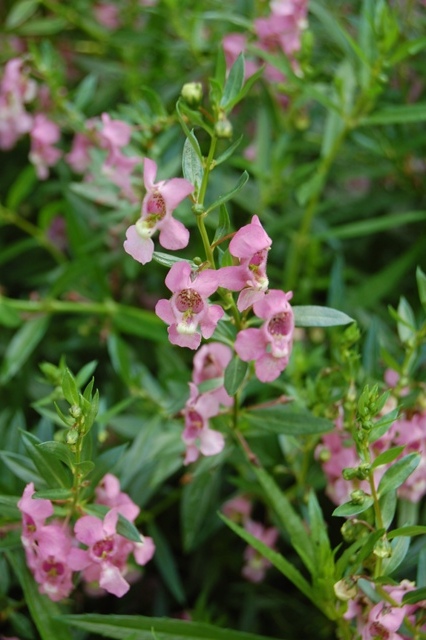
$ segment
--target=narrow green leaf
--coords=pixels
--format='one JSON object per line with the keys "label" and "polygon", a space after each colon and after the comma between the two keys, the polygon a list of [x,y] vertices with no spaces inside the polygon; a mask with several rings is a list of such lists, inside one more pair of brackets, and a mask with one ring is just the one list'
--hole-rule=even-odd
{"label": "narrow green leaf", "polygon": [[245,136],[242,133],[241,136],[236,140],[219,156],[215,159],[215,166],[217,166],[226,161],[233,153],[238,147]]}
{"label": "narrow green leaf", "polygon": [[154,640],[156,633],[160,634],[159,639],[166,640],[272,640],[267,637],[220,627],[207,624],[173,619],[144,617],[131,615],[123,616],[109,614],[105,615],[97,614],[84,614],[82,615],[65,615],[60,618],[66,624],[71,625],[95,634],[99,634],[115,640],[128,640],[129,636],[134,640]]}
{"label": "narrow green leaf", "polygon": [[176,110],[180,124],[181,124],[182,128],[194,151],[202,162],[203,158],[201,152],[198,141],[192,131],[188,127],[184,118],[181,111],[181,108],[185,108],[184,104],[180,98],[176,104]]}
{"label": "narrow green leaf", "polygon": [[46,486],[46,482],[38,472],[32,460],[31,460],[26,456],[12,452],[0,451],[0,457],[8,468],[18,478],[19,478],[26,483],[34,482],[34,484],[40,488]]}
{"label": "narrow green leaf", "polygon": [[333,516],[342,517],[350,517],[356,515],[365,511],[374,504],[374,499],[369,496],[365,496],[362,504],[356,504],[352,502],[345,503],[341,505],[334,510],[332,514]]}
{"label": "narrow green leaf", "polygon": [[186,599],[184,588],[169,544],[167,539],[153,522],[149,522],[147,526],[147,534],[154,539],[156,549],[154,559],[156,565],[163,578],[166,585],[179,604],[183,605]]}
{"label": "narrow green leaf", "polygon": [[244,186],[247,182],[249,178],[249,174],[245,170],[240,177],[235,187],[225,194],[219,197],[215,202],[210,205],[206,211],[206,215],[207,214],[223,204],[229,200],[237,194]]}
{"label": "narrow green leaf", "polygon": [[98,82],[98,77],[93,74],[89,74],[82,80],[76,89],[74,95],[74,105],[77,109],[84,110],[88,107],[93,100],[95,96]]}
{"label": "narrow green leaf", "polygon": [[400,445],[402,446],[393,447],[385,451],[378,455],[371,466],[372,470],[378,467],[392,462],[401,454],[405,447],[405,445]]}
{"label": "narrow green leaf", "polygon": [[71,489],[64,489],[58,488],[60,489],[48,489],[35,492],[34,497],[36,498],[40,498],[52,500],[59,500],[63,501],[71,498],[73,494]]}
{"label": "narrow green leaf", "polygon": [[152,312],[137,308],[121,305],[113,317],[113,324],[116,329],[123,332],[152,340],[156,343],[168,343],[168,338],[164,323]]}
{"label": "narrow green leaf", "polygon": [[219,514],[221,519],[239,536],[244,540],[264,557],[284,575],[308,598],[313,602],[316,603],[313,591],[311,585],[305,579],[295,566],[289,562],[280,554],[273,550],[264,543],[259,540],[243,528],[239,526],[221,514]]}
{"label": "narrow green leaf", "polygon": [[6,349],[0,371],[0,384],[4,384],[14,377],[30,356],[44,336],[49,323],[49,316],[39,316],[28,320],[16,332]]}
{"label": "narrow green leaf", "polygon": [[426,311],[426,275],[418,265],[416,272],[416,276],[419,295],[420,302]]}
{"label": "narrow green leaf", "polygon": [[62,380],[62,390],[65,398],[70,405],[80,406],[80,400],[79,391],[74,377],[68,368],[67,368],[64,373]]}
{"label": "narrow green leaf", "polygon": [[392,553],[390,557],[383,559],[382,568],[384,575],[390,575],[398,568],[405,558],[409,548],[410,544],[410,538],[406,536],[401,537],[395,537],[391,543]]}
{"label": "narrow green leaf", "polygon": [[141,542],[141,535],[135,525],[123,516],[120,513],[117,524],[117,533],[130,540],[138,543]]}
{"label": "narrow green leaf", "polygon": [[37,584],[27,568],[23,552],[6,552],[6,556],[14,571],[18,579],[24,594],[25,603],[38,630],[41,640],[72,640],[71,633],[67,627],[67,623],[63,624],[59,618],[61,611],[58,605],[52,601],[45,595],[39,593]]}
{"label": "narrow green leaf", "polygon": [[74,463],[75,458],[75,454],[71,450],[69,446],[62,442],[50,441],[42,442],[36,445],[40,449],[46,451],[50,453],[60,460],[69,467],[72,468]]}
{"label": "narrow green leaf", "polygon": [[27,453],[34,463],[40,474],[43,477],[50,488],[70,488],[72,483],[72,477],[68,470],[54,454],[45,449],[38,447],[40,443],[39,439],[29,432],[23,432],[22,437]]}
{"label": "narrow green leaf", "polygon": [[8,305],[6,301],[2,300],[0,295],[0,324],[7,327],[12,328],[17,328],[22,324],[22,320],[18,312],[12,307]]}
{"label": "narrow green leaf", "polygon": [[399,413],[399,409],[395,409],[381,417],[374,425],[372,429],[369,434],[369,442],[373,443],[385,434],[398,417]]}
{"label": "narrow green leaf", "polygon": [[298,436],[305,435],[324,433],[332,430],[334,426],[332,422],[326,419],[317,417],[310,413],[304,410],[299,410],[291,405],[279,405],[247,411],[243,414],[250,424],[258,433],[262,433],[264,430],[273,432],[277,434],[294,435]]}
{"label": "narrow green leaf", "polygon": [[418,103],[416,104],[399,105],[383,109],[363,118],[359,123],[360,125],[369,126],[410,123],[423,122],[426,120],[426,103]]}
{"label": "narrow green leaf", "polygon": [[327,307],[311,305],[305,305],[301,306],[293,306],[296,327],[324,327],[345,325],[355,321],[344,313],[335,309]]}
{"label": "narrow green leaf", "polygon": [[236,394],[244,380],[248,367],[248,363],[241,360],[238,356],[234,356],[227,366],[225,370],[224,377],[224,383],[225,389],[230,396],[232,396]]}
{"label": "narrow green leaf", "polygon": [[107,339],[107,346],[112,365],[115,371],[127,385],[132,384],[131,367],[131,361],[129,348],[125,341],[120,338],[117,334],[110,332]]}
{"label": "narrow green leaf", "polygon": [[214,243],[218,242],[222,238],[228,234],[230,229],[230,220],[228,212],[225,204],[221,204],[219,208],[219,219],[217,228],[215,232]]}
{"label": "narrow green leaf", "polygon": [[421,588],[406,592],[402,598],[402,603],[405,605],[415,604],[424,600],[426,600],[426,587]]}
{"label": "narrow green leaf", "polygon": [[405,481],[417,467],[422,456],[417,452],[413,452],[398,461],[386,470],[379,483],[378,489],[378,493],[380,496],[389,491],[395,490],[405,482]]}
{"label": "narrow green leaf", "polygon": [[226,110],[240,92],[243,86],[245,69],[244,55],[241,53],[232,66],[225,84],[222,98],[220,102],[221,107]]}
{"label": "narrow green leaf", "polygon": [[21,171],[9,189],[6,199],[6,207],[12,211],[16,211],[24,200],[33,192],[38,180],[35,170],[35,167],[31,164],[29,164]]}
{"label": "narrow green leaf", "polygon": [[12,30],[24,23],[27,20],[35,13],[39,5],[39,0],[22,0],[16,3],[11,9],[9,13],[6,18],[5,26],[7,30]]}
{"label": "narrow green leaf", "polygon": [[194,262],[190,260],[185,260],[181,258],[160,252],[154,251],[153,256],[154,261],[168,268],[177,262],[185,261],[189,263],[193,269],[197,267]]}
{"label": "narrow green leaf", "polygon": [[407,536],[411,537],[419,535],[426,535],[426,526],[420,525],[409,525],[402,527],[398,528],[391,531],[387,534],[388,540],[398,536]]}
{"label": "narrow green leaf", "polygon": [[367,236],[390,229],[394,229],[398,227],[407,225],[411,223],[420,222],[426,220],[426,211],[409,211],[396,214],[391,214],[375,218],[370,218],[342,225],[325,230],[315,234],[315,238],[326,239],[332,238],[347,239]]}
{"label": "narrow green leaf", "polygon": [[[194,150],[192,142],[187,138],[186,138],[183,149],[182,162],[182,167],[184,178],[188,180],[192,184],[199,190],[202,182],[204,172],[202,163],[200,159],[201,149],[198,155]],[[196,140],[195,134],[193,135]]]}
{"label": "narrow green leaf", "polygon": [[278,517],[281,528],[287,533],[290,538],[291,543],[312,575],[315,573],[315,564],[312,543],[306,528],[305,524],[295,510],[285,494],[268,473],[262,468],[252,467],[265,493],[272,508]]}
{"label": "narrow green leaf", "polygon": [[44,17],[39,19],[33,20],[23,25],[17,29],[17,33],[22,36],[46,36],[61,33],[67,28],[68,24],[66,20],[60,17]]}
{"label": "narrow green leaf", "polygon": [[397,311],[399,319],[398,320],[397,327],[400,340],[404,344],[408,344],[414,339],[416,331],[416,322],[414,313],[410,305],[404,296],[401,296]]}

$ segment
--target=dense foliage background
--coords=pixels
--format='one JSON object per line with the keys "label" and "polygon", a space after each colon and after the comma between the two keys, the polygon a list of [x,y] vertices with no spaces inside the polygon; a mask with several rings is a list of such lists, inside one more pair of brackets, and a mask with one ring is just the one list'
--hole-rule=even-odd
{"label": "dense foliage background", "polygon": [[[349,547],[330,495],[330,477],[323,471],[325,439],[344,408],[348,433],[361,421],[360,398],[365,398],[371,420],[382,418],[389,389],[405,421],[426,411],[425,390],[426,211],[425,198],[426,43],[424,2],[412,1],[236,2],[174,0],[105,2],[40,0],[4,1],[0,8],[0,59],[5,71],[9,60],[20,59],[22,109],[33,121],[28,127],[4,80],[0,94],[0,404],[0,550],[0,625],[4,635],[48,640],[74,633],[76,638],[116,637],[123,638],[219,637],[222,629],[254,633],[280,638],[358,638],[362,628],[338,626],[325,603],[315,605],[297,589],[286,570],[269,569],[263,582],[251,582],[241,576],[246,543],[218,517],[227,501],[239,494],[251,499],[253,520],[281,530],[275,548],[306,577],[307,571],[294,540],[293,509],[314,542],[322,547],[324,567]],[[219,266],[232,265],[227,239],[257,215],[273,243],[268,256],[269,288],[293,292],[292,304],[300,307],[291,358],[283,374],[267,385],[240,369],[233,390],[239,427],[226,410],[213,419],[214,428],[225,434],[226,446],[220,453],[184,466],[183,421],[194,352],[169,343],[165,324],[154,312],[156,302],[170,295],[164,281],[172,261],[157,243],[153,261],[143,267],[122,249],[128,227],[137,220],[144,195],[143,157],[156,161],[159,181],[183,175],[200,190],[201,177],[194,136],[204,163],[206,227]],[[135,524],[156,543],[156,555],[123,598],[92,592],[79,580],[72,595],[58,605],[40,593],[22,558],[18,501],[27,483],[34,482],[40,497],[58,501],[56,515],[65,517],[66,507],[45,469],[55,451],[38,460],[38,442],[67,442],[66,427],[53,402],[65,413],[93,377],[100,396],[98,417],[85,442],[87,459],[95,462],[87,474],[84,499],[90,501],[96,485],[108,471],[119,478],[121,487],[142,510]],[[385,529],[418,525],[410,547],[398,550],[400,561],[383,573],[385,585],[409,579],[426,588],[424,488],[413,498],[401,495]],[[190,245],[173,255],[201,264],[208,259],[192,199],[179,204],[176,217],[190,230]],[[295,19],[281,40],[272,28],[262,35],[259,19],[268,19],[275,10]],[[307,317],[305,304],[333,308],[357,322],[325,322],[318,310]],[[232,346],[236,336],[232,323],[221,321],[212,339]],[[171,618],[170,627],[132,623],[115,615]],[[215,625],[208,632],[188,631],[172,624],[179,618]],[[106,614],[113,626],[102,628],[100,618],[68,618],[72,632],[58,618],[66,614]],[[395,638],[425,638],[425,627],[419,621],[415,630],[394,628]],[[372,546],[367,549],[355,574],[373,576]],[[88,145],[80,158],[71,155],[77,134],[85,136]],[[113,143],[106,133],[110,121],[126,123]],[[245,71],[235,48],[235,33],[244,38]],[[337,580],[324,574],[314,587],[325,592]],[[415,446],[425,467],[426,428]],[[40,119],[40,148],[34,130],[38,115],[54,124],[52,129]],[[78,391],[66,392],[67,367]],[[381,529],[372,516],[363,514],[373,532]],[[397,382],[384,381],[387,369],[397,371]],[[315,541],[326,528],[331,544]],[[287,502],[277,507],[276,487]],[[261,481],[256,463],[270,474]],[[261,413],[264,407],[278,407],[276,414]],[[213,138],[216,166],[210,166]],[[392,484],[392,496],[406,478]]]}

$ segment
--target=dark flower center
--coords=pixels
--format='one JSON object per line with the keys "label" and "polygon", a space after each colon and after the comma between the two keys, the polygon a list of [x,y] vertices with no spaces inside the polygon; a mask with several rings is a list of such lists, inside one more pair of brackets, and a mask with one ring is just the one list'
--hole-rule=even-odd
{"label": "dark flower center", "polygon": [[113,550],[114,544],[113,540],[110,538],[106,538],[96,542],[93,546],[93,553],[96,557],[103,558],[110,554]]}
{"label": "dark flower center", "polygon": [[166,207],[164,199],[160,192],[154,191],[151,195],[148,201],[147,206],[147,213],[156,216],[161,219],[165,216],[166,212]]}
{"label": "dark flower center", "polygon": [[65,570],[63,564],[55,561],[50,557],[42,563],[42,570],[51,577],[63,576]]}
{"label": "dark flower center", "polygon": [[272,335],[281,336],[285,336],[289,334],[291,330],[292,326],[291,314],[284,312],[274,316],[268,323],[268,330]]}
{"label": "dark flower center", "polygon": [[176,299],[176,308],[181,312],[185,312],[189,310],[196,314],[201,312],[203,308],[203,301],[199,293],[193,289],[183,289],[178,295]]}

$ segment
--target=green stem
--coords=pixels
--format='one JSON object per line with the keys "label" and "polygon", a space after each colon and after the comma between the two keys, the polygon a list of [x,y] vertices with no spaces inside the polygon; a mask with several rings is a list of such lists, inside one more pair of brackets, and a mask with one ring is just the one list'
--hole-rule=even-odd
{"label": "green stem", "polygon": [[209,152],[204,164],[204,169],[203,176],[197,200],[196,208],[200,211],[196,212],[197,224],[202,240],[206,258],[212,268],[215,268],[215,264],[213,252],[204,221],[206,214],[204,210],[204,201],[207,189],[209,176],[213,167],[213,163],[217,142],[216,136],[212,136],[210,146]]}

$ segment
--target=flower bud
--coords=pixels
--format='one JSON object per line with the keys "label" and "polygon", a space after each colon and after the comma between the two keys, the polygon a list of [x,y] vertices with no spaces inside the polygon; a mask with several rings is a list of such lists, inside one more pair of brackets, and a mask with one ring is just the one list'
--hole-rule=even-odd
{"label": "flower bud", "polygon": [[385,538],[380,538],[376,543],[374,547],[373,552],[377,557],[382,558],[387,558],[391,557],[392,553],[392,548],[390,542]]}
{"label": "flower bud", "polygon": [[184,101],[191,107],[197,107],[201,103],[203,96],[203,88],[201,83],[195,82],[191,82],[183,85],[181,92],[181,96]]}
{"label": "flower bud", "polygon": [[346,481],[352,480],[357,477],[357,471],[359,471],[355,468],[344,468],[342,472],[342,476],[344,480],[348,480]]}
{"label": "flower bud", "polygon": [[232,125],[227,118],[224,117],[216,122],[214,130],[215,131],[215,135],[219,138],[227,139],[231,138],[233,134],[233,130]]}
{"label": "flower bud", "polygon": [[66,440],[67,444],[72,445],[76,444],[77,441],[79,436],[78,432],[76,429],[72,429],[67,432],[66,436]]}
{"label": "flower bud", "polygon": [[351,500],[353,504],[356,504],[361,505],[364,503],[366,495],[364,491],[360,489],[355,489],[357,490],[352,491],[350,495],[351,495]]}
{"label": "flower bud", "polygon": [[335,585],[334,583],[334,591],[337,598],[342,601],[346,602],[349,600],[354,598],[357,594],[357,588],[356,581],[351,577],[340,579]]}
{"label": "flower bud", "polygon": [[82,415],[82,409],[77,405],[72,405],[69,409],[69,414],[76,420],[78,420]]}

